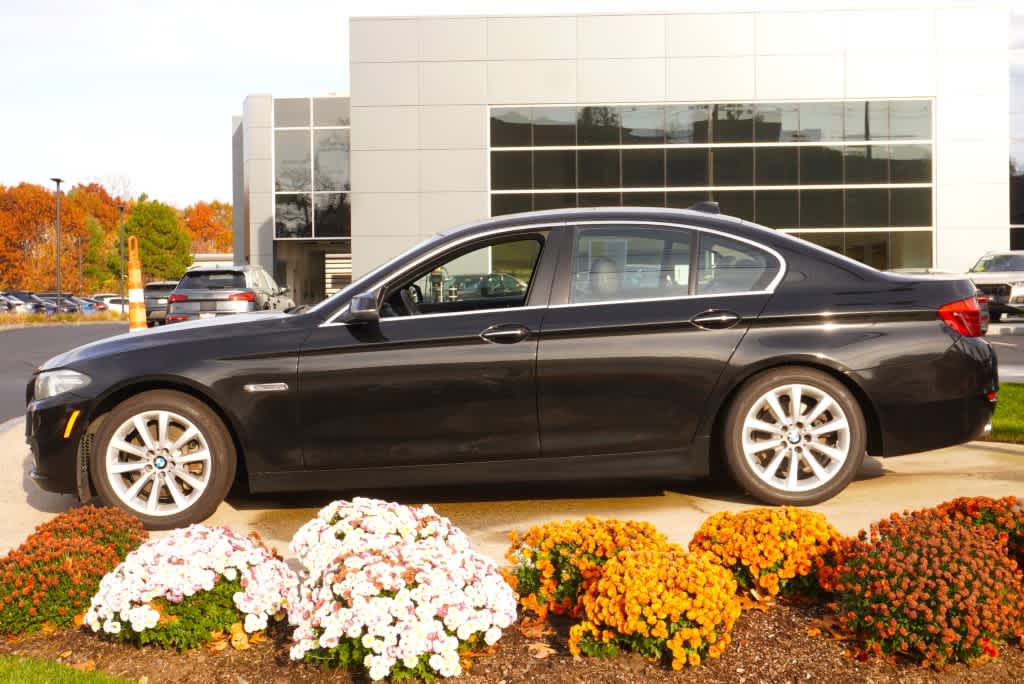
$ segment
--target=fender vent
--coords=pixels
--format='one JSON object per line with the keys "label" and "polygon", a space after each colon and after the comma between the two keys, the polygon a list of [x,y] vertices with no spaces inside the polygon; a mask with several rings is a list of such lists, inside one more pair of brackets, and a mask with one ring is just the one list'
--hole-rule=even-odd
{"label": "fender vent", "polygon": [[84,503],[90,500],[95,496],[92,490],[88,471],[91,454],[93,450],[95,437],[94,433],[90,431],[86,431],[79,442],[78,453],[78,461],[76,465],[76,481],[77,495],[80,501]]}

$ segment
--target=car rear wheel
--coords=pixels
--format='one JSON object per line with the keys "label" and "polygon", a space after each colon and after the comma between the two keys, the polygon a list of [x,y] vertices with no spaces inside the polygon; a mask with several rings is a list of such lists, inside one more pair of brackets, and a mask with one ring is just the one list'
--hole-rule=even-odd
{"label": "car rear wheel", "polygon": [[745,491],[759,500],[775,505],[810,505],[829,499],[844,489],[856,474],[864,458],[866,440],[864,418],[856,400],[845,386],[830,376],[817,370],[798,368],[781,368],[756,376],[741,389],[730,408],[725,423],[725,454],[729,471]]}
{"label": "car rear wheel", "polygon": [[194,398],[176,391],[158,390],[134,396],[116,407],[101,424],[90,460],[90,468],[97,493],[104,503],[119,507],[139,517],[148,529],[169,529],[202,521],[211,515],[226,495],[235,475],[236,456],[233,444],[222,422],[205,404]]}

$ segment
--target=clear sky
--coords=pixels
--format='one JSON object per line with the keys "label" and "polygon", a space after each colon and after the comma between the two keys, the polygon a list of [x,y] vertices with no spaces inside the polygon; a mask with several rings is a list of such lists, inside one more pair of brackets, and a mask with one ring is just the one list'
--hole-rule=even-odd
{"label": "clear sky", "polygon": [[[135,196],[141,193],[183,207],[199,200],[231,201],[231,115],[239,113],[246,94],[270,93],[276,96],[348,95],[348,19],[350,15],[505,14],[713,9],[800,8],[867,5],[886,6],[887,2],[808,0],[771,1],[721,0],[433,0],[429,2],[389,0],[0,0],[0,185],[25,181],[50,185],[48,178],[59,175],[71,183],[98,181],[117,191]],[[906,0],[899,5],[927,5],[925,1]]]}

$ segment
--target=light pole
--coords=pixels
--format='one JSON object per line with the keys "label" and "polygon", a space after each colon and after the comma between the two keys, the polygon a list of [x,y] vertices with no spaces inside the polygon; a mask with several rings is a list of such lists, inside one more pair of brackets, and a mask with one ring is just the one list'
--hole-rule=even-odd
{"label": "light pole", "polygon": [[62,310],[61,301],[61,200],[60,185],[64,179],[54,177],[50,179],[55,182],[56,186],[56,294],[57,306],[56,313],[60,314]]}
{"label": "light pole", "polygon": [[119,217],[119,243],[120,265],[119,282],[120,286],[119,293],[123,304],[124,295],[125,263],[124,234],[124,222],[123,218],[125,208],[123,203],[118,203]]}

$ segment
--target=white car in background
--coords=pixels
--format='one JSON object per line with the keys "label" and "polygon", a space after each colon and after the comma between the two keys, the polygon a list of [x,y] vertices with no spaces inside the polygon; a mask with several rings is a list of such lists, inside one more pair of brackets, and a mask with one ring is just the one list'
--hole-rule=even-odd
{"label": "white car in background", "polygon": [[1021,315],[1024,311],[1024,251],[987,252],[966,274],[975,284],[979,291],[988,296],[990,313],[993,320],[997,321],[1009,315]]}

